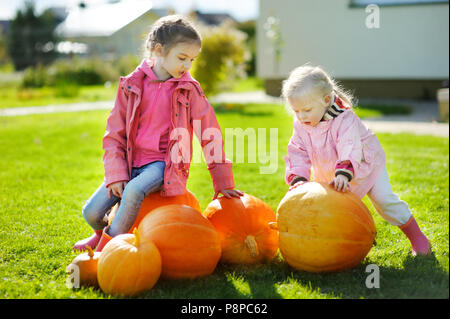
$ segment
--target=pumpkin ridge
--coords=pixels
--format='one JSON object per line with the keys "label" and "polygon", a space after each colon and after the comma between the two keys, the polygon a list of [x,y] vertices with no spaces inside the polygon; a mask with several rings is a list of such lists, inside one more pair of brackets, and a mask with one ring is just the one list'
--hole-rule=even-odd
{"label": "pumpkin ridge", "polygon": [[204,230],[207,230],[212,233],[216,233],[215,229],[212,229],[208,227],[203,225],[199,225],[191,223],[181,222],[175,222],[173,223],[162,224],[155,226],[151,227],[150,233],[157,229],[164,227],[172,226],[175,225],[188,226],[196,228],[200,228]]}
{"label": "pumpkin ridge", "polygon": [[338,271],[338,269],[345,268],[352,265],[357,264],[359,264],[354,261],[348,261],[346,262],[339,262],[322,266],[316,265],[312,265],[304,263],[296,262],[297,265],[300,265],[306,268],[314,269],[314,272],[318,272],[329,271],[332,269],[336,269],[331,271]]}
{"label": "pumpkin ridge", "polygon": [[[111,291],[111,286],[113,285],[118,274],[118,272],[114,272],[113,275],[109,281],[109,284],[107,288],[108,288],[108,291]],[[119,264],[118,263],[117,268],[119,268],[120,270],[120,268],[127,260],[127,258],[123,258]]]}
{"label": "pumpkin ridge", "polygon": [[[143,254],[139,254],[139,273],[141,273],[141,270],[143,266],[146,262],[147,261],[143,258],[146,257],[148,257]],[[147,279],[145,278],[136,278],[135,286],[139,285],[140,287],[141,286],[139,283],[140,283],[140,281]],[[140,246],[144,247],[147,246],[147,243],[152,243],[151,241],[149,242],[142,242],[141,240],[140,245]],[[156,247],[154,244],[153,245]],[[159,251],[158,252],[159,254]]]}
{"label": "pumpkin ridge", "polygon": [[[133,271],[136,271],[137,273],[141,273],[141,271],[143,263],[144,254],[138,254],[139,262],[135,262],[135,264],[138,264],[138,268]],[[134,287],[137,287],[138,284],[141,279],[141,278],[136,276],[135,280],[134,281]],[[139,248],[137,247],[136,247],[137,249]]]}
{"label": "pumpkin ridge", "polygon": [[[359,214],[356,214],[352,212],[347,212],[352,215],[351,216],[355,217],[354,220],[354,222],[361,226],[369,233],[377,235],[376,234],[376,229],[374,233],[374,230],[367,224],[369,223],[363,223],[365,222],[361,219]],[[282,209],[281,214],[287,214],[285,215],[289,214],[283,210]],[[278,230],[282,233],[287,232],[287,231]],[[282,228],[284,228],[283,226],[287,227],[287,225],[283,225]],[[371,216],[370,212],[369,210],[370,218]],[[368,219],[368,222],[370,222],[370,219]],[[359,204],[358,207],[361,207]],[[353,198],[352,201],[354,201],[355,202]]]}
{"label": "pumpkin ridge", "polygon": [[368,215],[370,216],[365,216],[367,220],[364,223],[364,220],[362,219],[360,214],[356,214],[352,211],[348,211],[352,214],[352,216],[356,217],[355,220],[358,224],[362,225],[368,232],[372,233],[373,230],[372,229],[369,225],[370,224],[368,223],[373,224],[369,217],[372,217],[370,212],[364,205],[364,207],[359,204],[355,199],[355,198],[350,197],[349,199],[360,208],[368,213]]}
{"label": "pumpkin ridge", "polygon": [[269,221],[276,221],[276,215],[270,205],[266,203],[259,198],[250,194],[244,192],[244,195],[239,198],[228,199],[222,197],[209,203],[204,212],[206,217],[212,224],[219,234],[222,251],[221,261],[224,263],[239,264],[252,264],[261,262],[262,259],[272,259],[278,249],[278,235],[271,229],[267,226]]}
{"label": "pumpkin ridge", "polygon": [[280,236],[282,233],[284,236],[291,237],[297,237],[303,239],[319,241],[328,240],[332,241],[336,243],[363,243],[368,244],[364,241],[352,240],[338,238],[326,237],[322,237],[318,238],[311,236],[307,236],[303,235],[295,234],[284,232],[280,232]]}

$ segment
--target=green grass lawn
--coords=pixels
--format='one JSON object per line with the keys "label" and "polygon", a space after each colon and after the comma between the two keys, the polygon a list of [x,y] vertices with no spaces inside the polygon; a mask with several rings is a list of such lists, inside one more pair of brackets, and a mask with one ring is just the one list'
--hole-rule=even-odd
{"label": "green grass lawn", "polygon": [[[13,118],[0,116],[0,298],[111,298],[98,290],[90,288],[66,289],[66,267],[76,255],[71,248],[76,241],[92,234],[81,214],[82,206],[103,179],[101,142],[108,112],[104,111],[39,115]],[[139,296],[143,298],[390,298],[449,298],[449,166],[449,138],[401,134],[378,134],[387,155],[387,166],[394,191],[408,203],[423,231],[432,242],[433,256],[412,258],[409,242],[399,229],[387,223],[376,213],[366,198],[364,200],[372,212],[377,228],[377,242],[361,265],[351,270],[328,274],[313,274],[295,270],[287,265],[280,254],[270,263],[256,266],[239,266],[219,265],[212,275],[200,279],[175,281],[159,280],[153,289]],[[275,210],[288,188],[283,182],[286,146],[292,132],[291,120],[279,107],[255,105],[238,111],[218,112],[218,118],[222,128],[278,128],[278,166],[274,174],[260,174],[260,167],[268,164],[234,163],[234,173],[237,188],[264,200]],[[205,163],[192,164],[188,188],[196,194],[203,210],[214,195],[212,185]],[[369,263],[380,266],[380,289],[369,289],[364,285],[368,274],[364,271]],[[196,141],[195,151],[200,151]]]}
{"label": "green grass lawn", "polygon": [[[9,85],[1,82],[1,73],[0,76],[0,109],[33,106],[56,105],[61,105],[69,103],[86,102],[92,102],[114,100],[117,90],[117,84],[112,84],[107,86],[103,85],[61,88],[49,87],[20,89],[18,83]],[[407,106],[387,105],[361,105],[354,108],[360,118],[375,117],[379,117],[383,115],[402,114],[410,114],[411,108]],[[254,77],[245,78],[234,81],[228,91],[237,93],[260,90],[264,89],[262,79]],[[238,110],[246,108],[246,105],[236,104],[231,106]],[[218,107],[228,111],[229,105]],[[77,91],[77,94],[72,94],[72,90]]]}
{"label": "green grass lawn", "polygon": [[[92,102],[110,100],[114,100],[117,90],[117,85],[112,84],[111,86],[98,85],[90,86],[81,86],[76,88],[60,89],[53,87],[34,88],[20,89],[16,86],[8,87],[0,87],[0,109],[5,108],[9,108],[33,106],[55,105],[82,102]],[[73,89],[77,90],[77,94],[73,94],[71,93]]]}
{"label": "green grass lawn", "polygon": [[263,81],[261,78],[253,77],[248,77],[244,79],[239,79],[233,82],[231,86],[231,91],[235,92],[239,92],[254,91],[263,90]]}

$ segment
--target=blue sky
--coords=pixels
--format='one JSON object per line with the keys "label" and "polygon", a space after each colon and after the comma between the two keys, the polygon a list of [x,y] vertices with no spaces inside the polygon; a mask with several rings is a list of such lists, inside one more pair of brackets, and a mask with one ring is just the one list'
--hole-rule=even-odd
{"label": "blue sky", "polygon": [[[196,8],[203,12],[226,12],[230,14],[238,20],[243,21],[249,19],[254,19],[257,17],[259,10],[258,4],[260,0],[153,0],[154,6],[156,7],[169,5],[177,11],[177,12],[182,14],[187,12],[191,9]],[[26,0],[0,0],[0,20],[11,18],[13,16],[17,9],[22,7]],[[66,6],[77,5],[81,0],[33,0],[38,13],[50,6]],[[108,1],[106,0],[84,0],[88,5]],[[133,0],[136,1],[150,1],[148,0]],[[130,0],[121,0],[124,1],[132,1]]]}

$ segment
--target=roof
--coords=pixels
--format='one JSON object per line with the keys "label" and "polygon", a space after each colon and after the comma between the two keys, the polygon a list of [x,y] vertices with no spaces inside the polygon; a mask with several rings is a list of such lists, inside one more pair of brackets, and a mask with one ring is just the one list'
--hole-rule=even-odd
{"label": "roof", "polygon": [[203,13],[197,10],[194,12],[198,21],[203,23],[207,25],[219,25],[226,20],[231,20],[235,22],[235,20],[232,16],[227,13]]}
{"label": "roof", "polygon": [[56,31],[60,36],[67,37],[92,36],[109,36],[121,29],[125,26],[138,18],[152,9],[152,0],[129,0],[110,3],[105,3],[83,7],[78,6],[71,10],[65,20],[57,27]]}

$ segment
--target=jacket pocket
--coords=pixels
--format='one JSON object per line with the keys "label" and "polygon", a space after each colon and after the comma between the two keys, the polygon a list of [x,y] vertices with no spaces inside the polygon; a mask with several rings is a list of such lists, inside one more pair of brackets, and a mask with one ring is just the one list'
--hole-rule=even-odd
{"label": "jacket pocket", "polygon": [[180,92],[177,97],[177,102],[181,105],[185,107],[189,107],[190,105],[190,103],[188,99],[185,94],[184,94]]}
{"label": "jacket pocket", "polygon": [[362,162],[369,163],[371,163],[373,159],[373,153],[370,147],[366,144],[362,146]]}

